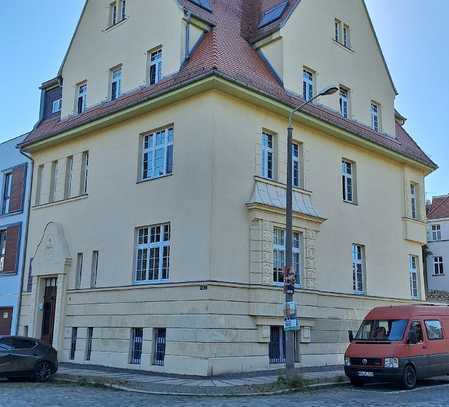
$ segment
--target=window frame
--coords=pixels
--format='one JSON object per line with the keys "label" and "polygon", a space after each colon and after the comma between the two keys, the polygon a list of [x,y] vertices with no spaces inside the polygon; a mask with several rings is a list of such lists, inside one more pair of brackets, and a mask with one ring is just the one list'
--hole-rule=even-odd
{"label": "window frame", "polygon": [[305,67],[303,69],[302,86],[303,98],[305,101],[309,101],[314,98],[315,92],[315,72]]}
{"label": "window frame", "polygon": [[[175,133],[173,124],[165,127],[142,134],[140,143],[141,147],[140,172],[139,181],[149,181],[173,175],[174,169],[174,141]],[[157,165],[161,158],[158,154],[163,149],[163,172],[156,175],[155,174],[158,168]],[[158,137],[163,137],[163,143],[158,144]]]}
{"label": "window frame", "polygon": [[109,19],[108,28],[116,25],[126,20],[127,18],[126,9],[127,3],[126,5],[126,0],[115,0],[110,3],[109,8]]}
{"label": "window frame", "polygon": [[78,252],[80,253],[77,253],[76,272],[75,277],[75,287],[73,287],[77,290],[81,289],[82,283],[83,266],[84,260],[84,255],[82,252]]}
{"label": "window frame", "polygon": [[410,211],[411,219],[416,220],[420,219],[419,218],[418,197],[418,184],[411,181],[410,186]]}
{"label": "window frame", "polygon": [[294,141],[292,144],[292,184],[294,188],[303,188],[303,176],[302,161],[303,163],[302,156],[302,144]]}
{"label": "window frame", "polygon": [[13,171],[7,171],[3,173],[4,178],[3,183],[1,209],[1,213],[2,215],[6,215],[10,214],[11,202],[12,189],[13,183]]}
{"label": "window frame", "polygon": [[371,101],[370,109],[371,121],[371,128],[376,132],[380,133],[382,128],[381,121],[381,105],[375,101]]}
{"label": "window frame", "polygon": [[342,45],[347,48],[350,49],[351,49],[351,32],[350,27],[349,25],[344,23],[342,26]]}
{"label": "window frame", "polygon": [[417,300],[415,299],[419,299],[420,294],[419,285],[419,256],[413,255],[409,255],[409,270],[410,286],[410,290],[411,298]]}
{"label": "window frame", "polygon": [[431,233],[432,241],[441,241],[442,239],[442,237],[441,224],[432,224],[431,227]]}
{"label": "window frame", "polygon": [[36,183],[35,202],[35,206],[37,206],[41,205],[42,195],[42,181],[44,169],[44,164],[40,164],[37,169]]}
{"label": "window frame", "polygon": [[70,351],[69,360],[75,360],[76,354],[77,341],[78,333],[78,328],[76,327],[72,327],[71,338],[71,342]]}
{"label": "window frame", "polygon": [[142,361],[143,350],[144,338],[144,331],[143,327],[132,327],[131,330],[130,344],[129,361],[129,365],[141,365]]}
{"label": "window frame", "polygon": [[91,360],[92,352],[93,336],[94,328],[92,327],[88,327],[87,330],[86,347],[85,351],[85,355],[84,359],[85,361],[89,361]]}
{"label": "window frame", "polygon": [[350,90],[344,86],[340,86],[339,89],[339,101],[340,115],[344,118],[349,119],[350,117]]}
{"label": "window frame", "polygon": [[97,286],[98,271],[99,261],[99,251],[95,249],[92,253],[91,266],[91,277],[90,288],[96,288]]}
{"label": "window frame", "polygon": [[[87,99],[88,85],[87,81],[83,81],[76,86],[76,94],[75,111],[77,115],[84,113],[87,109]],[[81,105],[80,104],[80,100],[82,100]]]}
{"label": "window frame", "polygon": [[165,364],[166,349],[167,343],[167,328],[154,328],[153,333],[153,341],[152,364],[154,366],[164,366]]}
{"label": "window frame", "polygon": [[[356,243],[352,243],[352,253],[353,283],[353,293],[356,295],[366,295],[367,290],[366,289],[366,249],[364,245]],[[361,281],[362,289],[359,289],[359,282]],[[360,259],[358,253],[360,249]],[[361,275],[361,280],[357,276]],[[358,270],[358,266],[360,266],[360,271]]]}
{"label": "window frame", "polygon": [[[110,69],[110,100],[113,101],[117,99],[121,96],[123,72],[122,67],[122,65],[120,65]],[[118,72],[119,76],[115,78],[115,76]]]}
{"label": "window frame", "polygon": [[[160,284],[170,281],[172,242],[172,226],[170,222],[164,223],[137,227],[135,234],[135,257],[133,279],[133,284],[138,285]],[[153,257],[153,268],[152,265],[152,254],[158,249],[157,257]],[[152,241],[152,236],[156,237],[159,236],[159,240]],[[157,271],[154,263],[157,258]],[[150,279],[151,272],[153,278]],[[157,272],[157,278],[154,277]],[[143,276],[146,278],[141,278]]]}
{"label": "window frame", "polygon": [[275,180],[275,170],[274,172],[275,164],[275,135],[267,131],[263,130],[261,136],[261,172],[261,177],[271,180]]}
{"label": "window frame", "polygon": [[[433,341],[444,340],[444,338],[445,338],[443,325],[440,320],[436,319],[430,319],[428,320],[424,320],[424,325],[426,333],[427,338],[429,341]],[[432,338],[429,336],[429,332],[428,323],[432,323],[430,322],[438,322],[441,334],[441,336],[437,338]]]}
{"label": "window frame", "polygon": [[70,199],[72,195],[73,174],[73,170],[74,158],[72,154],[71,156],[67,157],[66,160],[66,171],[65,176],[64,195],[64,199]]}
{"label": "window frame", "polygon": [[0,228],[0,273],[4,273],[6,257],[6,250],[7,232],[7,228]]}
{"label": "window frame", "polygon": [[62,107],[62,98],[58,98],[52,102],[52,109],[51,113],[54,114],[59,113],[61,111]]}
{"label": "window frame", "polygon": [[84,151],[82,154],[81,170],[80,189],[80,195],[87,195],[88,193],[88,187],[89,165],[89,161],[90,157],[89,155],[89,151]]}
{"label": "window frame", "polygon": [[[163,77],[163,46],[159,46],[147,52],[147,83],[150,85],[155,85],[161,81]],[[152,70],[154,66],[154,81],[153,79]],[[154,60],[153,58],[154,55]]]}
{"label": "window frame", "polygon": [[54,160],[51,164],[50,183],[49,198],[49,203],[53,203],[56,202],[56,196],[58,180],[58,172],[59,168],[58,167],[59,163],[58,160]]}
{"label": "window frame", "polygon": [[[356,164],[355,162],[345,158],[342,158],[341,163],[341,172],[342,192],[342,196],[343,202],[355,205],[358,203],[357,197],[356,176]],[[349,173],[348,168],[351,168]]]}
{"label": "window frame", "polygon": [[433,276],[443,276],[445,275],[444,268],[444,257],[442,256],[433,256]]}
{"label": "window frame", "polygon": [[336,18],[334,22],[334,39],[337,43],[341,43],[342,33],[342,23],[340,20]]}

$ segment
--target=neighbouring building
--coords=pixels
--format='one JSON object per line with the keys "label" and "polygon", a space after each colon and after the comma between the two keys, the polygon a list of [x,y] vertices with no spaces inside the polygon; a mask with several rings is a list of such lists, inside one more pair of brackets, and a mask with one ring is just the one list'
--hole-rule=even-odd
{"label": "neighbouring building", "polygon": [[424,177],[437,168],[403,128],[405,120],[394,108],[396,92],[363,0],[293,0],[88,0],[56,79],[43,84],[41,119],[21,147],[33,157],[35,170],[27,256],[27,284],[22,296],[21,329],[56,345],[63,361],[184,374],[204,375],[278,368],[284,360],[283,303],[283,270],[285,247],[286,126],[289,112],[328,85],[337,85],[341,91],[309,105],[304,112],[294,115],[293,173],[294,177],[294,257],[301,328],[296,337],[298,363],[304,366],[342,363],[349,329],[354,329],[372,306],[425,300],[421,247],[426,243]]}
{"label": "neighbouring building", "polygon": [[0,190],[1,194],[0,201],[0,335],[13,335],[17,333],[24,266],[28,220],[29,196],[31,189],[31,162],[20,151],[16,146],[25,139],[25,135],[0,143]]}
{"label": "neighbouring building", "polygon": [[445,300],[449,302],[449,276],[447,272],[449,269],[449,195],[433,197],[432,201],[427,206],[427,212],[428,224],[427,229],[428,233],[427,258],[427,271],[428,289],[431,295],[432,299],[438,299],[438,294],[442,295],[445,293]]}

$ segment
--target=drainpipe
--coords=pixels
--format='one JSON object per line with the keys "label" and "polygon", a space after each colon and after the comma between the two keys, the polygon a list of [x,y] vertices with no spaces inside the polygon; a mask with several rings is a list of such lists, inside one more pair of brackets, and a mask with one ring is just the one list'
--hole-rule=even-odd
{"label": "drainpipe", "polygon": [[[31,156],[24,152],[20,148],[19,152],[30,161],[31,165],[31,171],[29,187],[28,205],[26,223],[24,239],[24,247],[22,263],[22,274],[20,282],[20,286],[19,297],[17,305],[17,314],[15,330],[17,336],[19,332],[20,316],[22,300],[22,296],[24,284],[24,280],[26,265],[26,259],[28,243],[28,235],[30,218],[31,204],[31,195],[33,182],[34,170],[34,160]],[[25,181],[25,189],[27,183]]]}

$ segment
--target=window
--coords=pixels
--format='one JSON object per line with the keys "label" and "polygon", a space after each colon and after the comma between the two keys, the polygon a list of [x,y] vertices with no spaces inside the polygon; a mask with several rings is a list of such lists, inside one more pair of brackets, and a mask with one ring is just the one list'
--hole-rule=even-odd
{"label": "window", "polygon": [[170,256],[170,224],[158,225],[148,227],[144,227],[137,229],[137,243],[136,266],[136,282],[140,283],[145,282],[167,281],[169,278]]}
{"label": "window", "polygon": [[424,320],[427,335],[428,339],[432,341],[433,340],[440,340],[444,339],[442,326],[440,321],[438,320],[426,320],[425,322]]}
{"label": "window", "polygon": [[164,366],[165,359],[166,343],[166,328],[156,328],[154,331],[154,335],[153,358],[153,365],[160,366]]}
{"label": "window", "polygon": [[114,100],[118,98],[121,94],[122,71],[121,67],[119,67],[119,68],[111,69],[111,100]]}
{"label": "window", "polygon": [[436,225],[432,225],[431,230],[432,228],[432,240],[434,241],[438,241],[442,240],[441,230],[441,226],[438,224]]}
{"label": "window", "polygon": [[40,205],[41,201],[42,185],[42,179],[43,175],[44,165],[39,165],[38,169],[37,170],[36,191],[35,194],[35,206]]}
{"label": "window", "polygon": [[93,251],[92,256],[91,276],[91,288],[95,288],[97,284],[98,265],[99,257],[99,252],[97,251]]}
{"label": "window", "polygon": [[86,348],[85,355],[85,359],[86,361],[90,361],[91,359],[92,348],[93,332],[93,327],[88,327],[87,330]]}
{"label": "window", "polygon": [[83,262],[83,253],[78,253],[77,256],[76,270],[75,283],[75,289],[80,289],[81,287],[82,278]]}
{"label": "window", "polygon": [[[285,230],[275,227],[273,234],[273,283],[283,284],[284,280],[284,272],[286,252],[285,247],[286,244],[285,239],[286,235]],[[302,267],[301,244],[301,234],[297,232],[293,232],[293,268],[295,272],[296,280],[296,285],[300,285]]]}
{"label": "window", "polygon": [[117,3],[115,0],[114,2],[110,4],[110,22],[109,22],[111,26],[116,24],[117,22]]}
{"label": "window", "polygon": [[353,244],[352,249],[352,256],[353,278],[353,290],[355,294],[365,294],[365,250],[364,246],[357,244]]}
{"label": "window", "polygon": [[374,131],[379,132],[380,130],[380,105],[372,101],[371,106],[371,126]]}
{"label": "window", "polygon": [[77,336],[77,332],[78,328],[74,327],[72,327],[71,341],[70,354],[70,360],[74,360],[75,358],[76,350]]}
{"label": "window", "polygon": [[148,82],[152,85],[157,84],[162,78],[162,48],[149,52],[148,59]]}
{"label": "window", "polygon": [[261,176],[268,179],[274,179],[273,168],[273,158],[274,154],[273,143],[273,136],[263,131],[261,139]]}
{"label": "window", "polygon": [[60,98],[58,99],[53,101],[52,104],[52,114],[60,112],[62,107],[62,99]]}
{"label": "window", "polygon": [[77,99],[76,112],[79,114],[83,113],[86,110],[87,106],[87,83],[83,83],[83,84],[78,85],[77,92]]}
{"label": "window", "polygon": [[342,162],[342,183],[343,201],[350,203],[356,203],[355,190],[355,163],[351,162],[347,160],[343,159]]}
{"label": "window", "polygon": [[[271,326],[270,329],[269,355],[269,360],[271,364],[278,364],[285,363],[286,359],[286,338],[285,332],[282,326]],[[297,332],[295,332],[294,343],[294,348],[295,362],[299,362],[298,341],[297,336]]]}
{"label": "window", "polygon": [[421,343],[424,341],[424,337],[422,327],[420,322],[418,321],[413,321],[410,326],[410,327],[409,331],[415,332],[416,333],[417,343]]}
{"label": "window", "polygon": [[55,202],[57,184],[58,182],[58,161],[54,161],[52,162],[51,171],[50,187],[49,198],[49,202]]}
{"label": "window", "polygon": [[142,179],[144,180],[153,179],[172,174],[173,170],[173,155],[174,131],[171,127],[150,134],[144,135],[142,138],[143,143],[142,172]]}
{"label": "window", "polygon": [[342,22],[337,19],[335,19],[335,38],[334,36],[335,41],[341,43],[342,31]]}
{"label": "window", "polygon": [[414,299],[418,299],[419,295],[418,280],[418,263],[419,259],[417,256],[411,255],[410,254],[409,259],[410,284],[411,296]]}
{"label": "window", "polygon": [[359,330],[356,335],[355,339],[363,341],[402,341],[408,322],[407,320],[364,320]]}
{"label": "window", "polygon": [[341,87],[340,88],[339,102],[340,108],[340,113],[344,118],[348,118],[349,116],[349,90],[345,88]]}
{"label": "window", "polygon": [[66,160],[66,167],[65,180],[64,199],[67,199],[71,197],[72,191],[72,186],[73,166],[73,156],[69,156]]}
{"label": "window", "polygon": [[418,217],[417,198],[417,186],[415,183],[411,183],[410,186],[410,197],[411,211],[411,215],[412,219],[417,219]]}
{"label": "window", "polygon": [[3,273],[5,268],[6,250],[6,235],[7,231],[5,230],[0,230],[0,273]]}
{"label": "window", "polygon": [[344,24],[343,27],[343,45],[347,48],[351,48],[350,37],[350,29],[348,25]]}
{"label": "window", "polygon": [[132,328],[131,331],[131,339],[130,360],[129,364],[140,365],[141,361],[142,352],[143,344],[143,328]]}
{"label": "window", "polygon": [[11,196],[12,190],[12,177],[13,179],[12,173],[5,173],[4,176],[3,194],[2,201],[2,214],[8,214],[10,211]]}
{"label": "window", "polygon": [[24,337],[28,337],[29,335],[29,326],[27,325],[25,325],[23,331],[23,335]]}
{"label": "window", "polygon": [[126,0],[114,0],[110,5],[109,25],[112,26],[122,21],[126,18]]}
{"label": "window", "polygon": [[83,195],[87,194],[88,190],[88,180],[89,160],[89,153],[90,152],[86,151],[82,153],[81,174],[80,190],[80,194]]}
{"label": "window", "polygon": [[126,0],[120,0],[120,16],[121,20],[124,20],[126,17]]}
{"label": "window", "polygon": [[313,98],[314,92],[314,75],[311,71],[304,69],[303,74],[303,98],[307,101],[311,100]]}
{"label": "window", "polygon": [[299,188],[302,184],[301,179],[301,164],[300,149],[300,145],[296,143],[293,143],[292,148],[292,173],[293,187],[295,187]]}
{"label": "window", "polygon": [[435,256],[433,257],[434,261],[434,274],[435,276],[444,275],[444,260],[442,256]]}

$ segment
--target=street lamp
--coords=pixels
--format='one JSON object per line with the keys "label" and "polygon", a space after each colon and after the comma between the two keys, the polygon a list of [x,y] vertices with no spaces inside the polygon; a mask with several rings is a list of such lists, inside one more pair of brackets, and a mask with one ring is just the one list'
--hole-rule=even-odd
{"label": "street lamp", "polygon": [[320,97],[334,94],[339,91],[338,87],[333,86],[325,89],[314,97],[299,106],[290,112],[289,117],[287,147],[287,181],[286,204],[286,261],[284,277],[285,305],[285,327],[289,326],[287,322],[294,320],[294,324],[286,330],[286,374],[289,379],[293,378],[295,375],[294,367],[295,363],[295,349],[294,336],[297,329],[296,318],[296,305],[292,307],[294,291],[294,284],[289,284],[294,278],[294,273],[292,261],[292,252],[293,218],[293,210],[292,206],[293,196],[293,179],[292,175],[293,169],[292,153],[293,137],[293,126],[292,122],[294,113],[301,111],[304,107]]}

